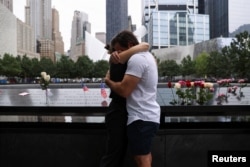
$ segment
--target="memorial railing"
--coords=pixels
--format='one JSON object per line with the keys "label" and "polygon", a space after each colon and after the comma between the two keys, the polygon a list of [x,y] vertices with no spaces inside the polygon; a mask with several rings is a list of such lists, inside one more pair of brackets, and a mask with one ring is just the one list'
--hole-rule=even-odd
{"label": "memorial railing", "polygon": [[[23,166],[32,167],[37,165],[50,167],[55,166],[82,166],[82,164],[95,167],[99,166],[99,162],[105,150],[106,133],[104,122],[104,117],[107,111],[110,99],[104,98],[100,95],[100,87],[89,87],[89,91],[84,91],[81,86],[68,88],[62,85],[54,87],[51,85],[48,96],[48,103],[46,103],[45,92],[39,87],[0,88],[0,126],[1,152],[1,164],[4,166]],[[161,120],[160,129],[155,138],[152,150],[154,156],[153,167],[166,166],[187,166],[198,167],[207,165],[208,151],[215,150],[249,150],[250,128],[250,107],[249,105],[250,93],[249,89],[244,90],[244,97],[239,100],[233,95],[228,96],[228,101],[218,105],[214,96],[210,105],[171,105],[172,96],[171,91],[165,84],[158,85],[157,100],[161,107]],[[129,161],[133,159],[129,157],[124,166],[133,166]]]}
{"label": "memorial railing", "polygon": [[[67,87],[55,88],[52,87],[49,91],[48,104],[43,90],[39,88],[26,88],[28,87],[12,89],[9,88],[1,89],[0,100],[0,122],[46,122],[51,123],[55,122],[66,123],[96,123],[100,124],[104,123],[104,118],[110,99],[108,98],[103,98],[100,94],[100,88],[92,87],[89,86],[89,91],[84,91],[81,86],[69,88]],[[244,97],[239,100],[233,95],[228,96],[228,101],[222,104],[217,104],[216,98],[217,94],[215,93],[210,104],[208,105],[173,105],[170,103],[172,99],[172,90],[168,88],[166,84],[158,84],[157,100],[161,107],[161,126],[166,125],[180,123],[210,123],[210,124],[218,122],[222,123],[237,122],[250,122],[250,108],[249,104],[250,94],[249,88],[244,88]],[[221,91],[225,91],[227,88],[220,88]],[[109,89],[106,87],[107,94],[109,94]]]}

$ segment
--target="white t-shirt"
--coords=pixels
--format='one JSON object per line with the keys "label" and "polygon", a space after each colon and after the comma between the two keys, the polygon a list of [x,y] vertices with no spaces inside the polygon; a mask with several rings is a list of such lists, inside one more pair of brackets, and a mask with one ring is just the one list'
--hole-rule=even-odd
{"label": "white t-shirt", "polygon": [[137,77],[141,79],[135,89],[129,97],[127,97],[127,102],[128,120],[127,124],[129,124],[137,120],[149,121],[153,122],[160,123],[160,107],[156,100],[157,91],[158,75],[158,71],[156,62],[154,57],[148,52],[141,52],[132,56],[128,61],[127,67],[126,74],[132,75]]}

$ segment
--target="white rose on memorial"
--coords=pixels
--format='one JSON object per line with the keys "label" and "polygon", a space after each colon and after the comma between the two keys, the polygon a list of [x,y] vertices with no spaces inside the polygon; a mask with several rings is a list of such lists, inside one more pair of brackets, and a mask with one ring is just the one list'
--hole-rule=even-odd
{"label": "white rose on memorial", "polygon": [[48,74],[45,72],[41,72],[41,74],[40,85],[43,90],[46,90],[48,87],[50,83],[50,75],[46,75]]}

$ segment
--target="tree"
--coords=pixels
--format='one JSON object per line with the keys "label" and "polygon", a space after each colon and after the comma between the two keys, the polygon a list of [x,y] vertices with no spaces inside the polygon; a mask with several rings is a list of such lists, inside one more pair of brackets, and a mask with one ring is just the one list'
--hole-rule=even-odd
{"label": "tree", "polygon": [[189,54],[188,56],[183,58],[180,65],[181,75],[185,77],[186,76],[190,75],[195,74],[195,62],[191,60],[191,58]]}
{"label": "tree", "polygon": [[180,75],[180,66],[175,62],[177,61],[171,60],[167,60],[165,61],[164,61],[160,63],[159,64],[158,69],[159,67],[159,75],[162,76],[166,76],[170,77],[171,81],[173,76],[177,76]]}
{"label": "tree", "polygon": [[78,77],[83,78],[81,77],[87,78],[91,78],[93,77],[92,72],[93,74],[93,62],[94,61],[90,60],[88,56],[80,56],[75,64],[77,70],[76,73]]}
{"label": "tree", "polygon": [[36,58],[32,58],[31,60],[32,64],[32,68],[31,66],[32,71],[32,75],[30,76],[35,77],[40,77],[40,73],[42,72],[42,68],[40,67],[40,63],[38,59]]}
{"label": "tree", "polygon": [[[21,59],[21,67],[22,71],[20,76],[23,78],[32,77],[32,63],[31,59],[29,59],[25,54]],[[19,59],[19,55],[18,58],[16,59]]]}
{"label": "tree", "polygon": [[226,78],[230,75],[231,71],[228,67],[230,63],[230,62],[227,57],[226,57],[219,52],[215,51],[211,52],[207,59],[207,75],[209,76],[218,78],[218,77],[222,78]]}
{"label": "tree", "polygon": [[250,62],[250,36],[248,32],[246,30],[245,32],[238,34],[235,37],[231,43],[230,46],[224,47],[222,50],[222,54],[229,59],[231,63],[229,64],[231,69],[233,71],[231,75],[235,75],[235,77],[241,78],[246,77],[250,78],[250,68],[249,70]]}
{"label": "tree", "polygon": [[105,77],[106,74],[109,68],[109,64],[108,61],[104,60],[100,60],[94,63],[94,68],[93,73],[94,77],[101,78]]}
{"label": "tree", "polygon": [[207,68],[208,62],[207,64],[208,56],[210,56],[206,53],[204,52],[200,54],[200,56],[199,54],[195,60],[195,68],[196,74],[200,77],[205,77],[207,74]]}
{"label": "tree", "polygon": [[72,78],[70,77],[75,75],[74,68],[74,64],[73,60],[69,59],[69,57],[64,55],[63,55],[60,60],[60,62],[59,60],[56,64],[56,70],[57,68],[56,72],[57,70],[56,76],[60,78]]}
{"label": "tree", "polygon": [[41,71],[39,72],[43,72],[43,71],[50,75],[52,77],[54,77],[56,73],[56,67],[53,62],[50,58],[43,58],[45,57],[41,58],[39,65],[40,64]]}
{"label": "tree", "polygon": [[12,56],[8,54],[4,54],[4,56],[1,62],[1,68],[3,75],[4,75],[8,77],[10,77],[19,76],[19,75],[21,72],[21,68],[20,64],[17,60],[17,59]]}

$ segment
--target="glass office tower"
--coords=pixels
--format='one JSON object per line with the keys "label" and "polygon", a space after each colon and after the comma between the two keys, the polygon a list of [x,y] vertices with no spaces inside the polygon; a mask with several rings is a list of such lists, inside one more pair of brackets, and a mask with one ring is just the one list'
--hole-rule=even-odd
{"label": "glass office tower", "polygon": [[250,1],[248,0],[204,0],[207,7],[206,8],[205,13],[210,15],[210,27],[211,31],[210,32],[210,37],[212,38],[221,37],[233,37],[237,34],[246,30],[246,31],[250,32],[250,18],[248,14],[249,13],[250,5]]}
{"label": "glass office tower", "polygon": [[106,39],[107,43],[110,43],[112,38],[119,32],[125,29],[128,29],[128,4],[127,0],[106,0]]}
{"label": "glass office tower", "polygon": [[150,21],[149,28],[150,32],[149,33],[149,39],[150,43],[153,48],[167,48],[180,45],[185,46],[197,43],[204,41],[209,40],[209,15],[190,14],[183,12],[169,12],[163,11],[165,12],[152,12],[152,21]]}
{"label": "glass office tower", "polygon": [[197,43],[204,41],[209,40],[209,15],[198,14],[198,0],[159,0],[157,1],[150,1],[150,3],[144,1],[144,6],[145,12],[144,16],[146,21],[144,22],[147,27],[148,31],[148,35],[145,41],[149,42],[153,49],[167,48],[177,46],[185,46]]}

